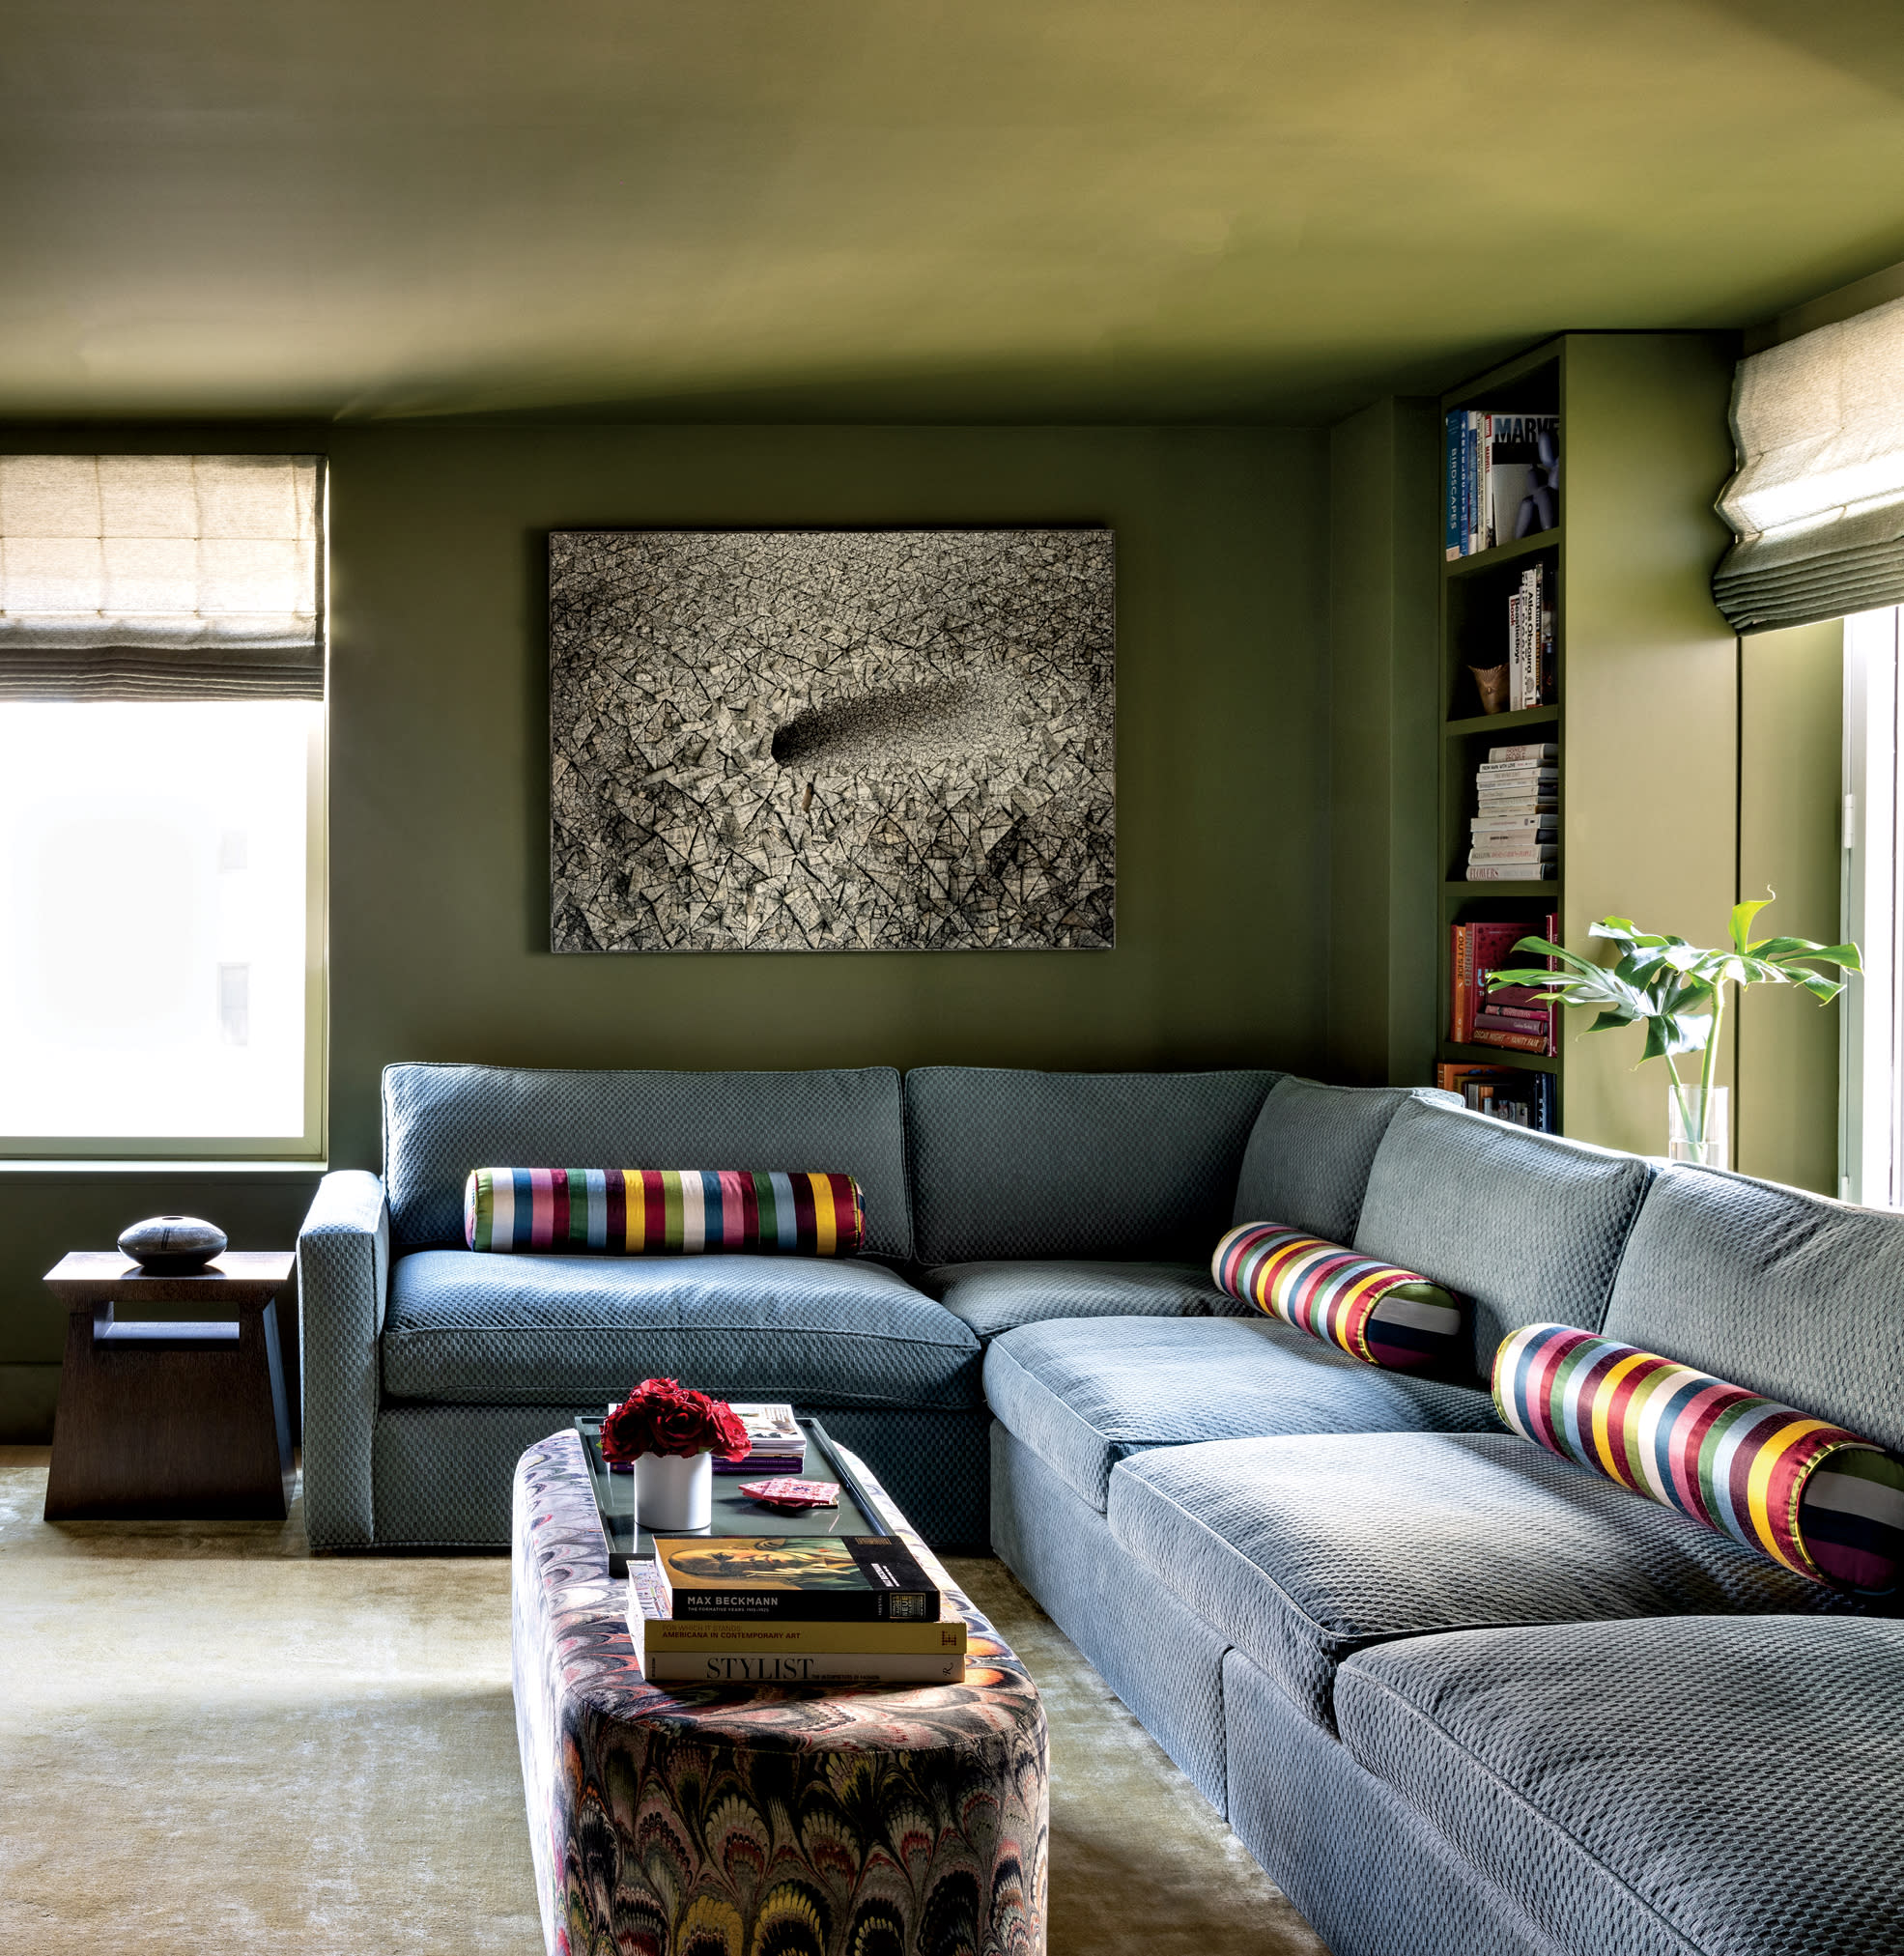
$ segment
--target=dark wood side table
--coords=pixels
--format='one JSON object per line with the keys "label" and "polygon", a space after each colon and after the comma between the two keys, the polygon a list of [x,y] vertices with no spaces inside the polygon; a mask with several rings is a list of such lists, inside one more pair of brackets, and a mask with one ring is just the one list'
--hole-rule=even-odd
{"label": "dark wood side table", "polygon": [[[228,1252],[191,1275],[148,1275],[120,1252],[70,1252],[44,1280],[70,1315],[44,1516],[47,1519],[172,1517],[281,1519],[287,1515],[293,1468],[282,1360],[272,1299],[291,1278],[295,1254]],[[215,1321],[115,1321],[118,1308],[200,1302],[237,1315]]]}

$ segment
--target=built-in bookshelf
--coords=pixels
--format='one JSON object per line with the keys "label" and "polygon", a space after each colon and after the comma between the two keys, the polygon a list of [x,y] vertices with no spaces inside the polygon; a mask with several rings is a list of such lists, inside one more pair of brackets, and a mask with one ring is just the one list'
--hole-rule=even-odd
{"label": "built-in bookshelf", "polygon": [[[1478,377],[1443,398],[1441,412],[1552,417],[1559,438],[1555,526],[1443,559],[1440,572],[1438,1063],[1549,1073],[1558,1130],[1611,1145],[1659,1153],[1650,1082],[1633,1083],[1634,1060],[1615,1035],[1582,1040],[1577,1026],[1562,1026],[1553,1056],[1451,1039],[1455,924],[1558,917],[1562,942],[1579,948],[1594,917],[1626,913],[1689,935],[1721,918],[1734,882],[1734,641],[1710,601],[1709,577],[1727,537],[1711,507],[1730,465],[1726,413],[1733,350],[1723,334],[1565,334]],[[1550,744],[1557,750],[1552,872],[1516,881],[1480,880],[1468,872],[1477,771],[1492,750]],[[1508,604],[1536,566],[1551,611],[1551,649],[1540,703],[1489,713],[1475,672],[1500,665],[1509,647]]]}

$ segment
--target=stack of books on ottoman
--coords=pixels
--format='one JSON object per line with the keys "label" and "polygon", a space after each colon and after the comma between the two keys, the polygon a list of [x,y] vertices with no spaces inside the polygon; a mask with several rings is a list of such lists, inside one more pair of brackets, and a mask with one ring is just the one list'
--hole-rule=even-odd
{"label": "stack of books on ottoman", "polygon": [[968,1628],[902,1541],[894,1536],[798,1535],[754,1537],[656,1536],[653,1560],[629,1562],[630,1631],[649,1682],[728,1686],[788,1685],[953,1684],[963,1681]]}
{"label": "stack of books on ottoman", "polygon": [[732,1403],[728,1409],[739,1418],[749,1436],[750,1452],[740,1460],[715,1459],[714,1472],[726,1475],[800,1475],[804,1470],[806,1441],[791,1404],[781,1403]]}

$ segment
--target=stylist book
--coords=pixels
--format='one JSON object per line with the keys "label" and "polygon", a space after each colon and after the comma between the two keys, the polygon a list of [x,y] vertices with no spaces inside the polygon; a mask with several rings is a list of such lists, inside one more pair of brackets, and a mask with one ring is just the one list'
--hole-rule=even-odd
{"label": "stylist book", "polygon": [[949,1610],[940,1621],[838,1622],[677,1620],[667,1615],[652,1563],[638,1561],[629,1564],[628,1626],[645,1676],[651,1683],[729,1686],[782,1685],[944,1685],[963,1682],[969,1630],[962,1616]]}
{"label": "stylist book", "polygon": [[941,1613],[941,1593],[901,1540],[891,1535],[840,1537],[810,1534],[779,1537],[656,1537],[655,1575],[663,1611],[673,1620],[724,1620],[736,1625],[770,1621],[857,1623],[936,1622]]}

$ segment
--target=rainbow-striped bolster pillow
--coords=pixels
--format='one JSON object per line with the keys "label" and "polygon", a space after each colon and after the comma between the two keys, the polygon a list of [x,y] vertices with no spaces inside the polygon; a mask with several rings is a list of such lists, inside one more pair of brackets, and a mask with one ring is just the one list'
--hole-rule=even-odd
{"label": "rainbow-striped bolster pillow", "polygon": [[1790,1570],[1838,1589],[1879,1594],[1895,1588],[1904,1566],[1904,1466],[1869,1440],[1667,1359],[1573,1328],[1536,1324],[1515,1333],[1499,1347],[1493,1370],[1493,1397],[1503,1421],[1524,1436],[1765,1553]]}
{"label": "rainbow-striped bolster pillow", "polygon": [[470,1171],[465,1188],[465,1235],[469,1249],[481,1252],[590,1252],[618,1255],[750,1252],[832,1256],[853,1256],[865,1242],[865,1211],[858,1183],[846,1175],[776,1172],[483,1167]]}
{"label": "rainbow-striped bolster pillow", "polygon": [[1250,1223],[1232,1230],[1219,1244],[1212,1260],[1212,1276],[1221,1290],[1367,1363],[1387,1369],[1413,1370],[1438,1366],[1460,1353],[1463,1311],[1452,1294],[1416,1274],[1391,1267],[1332,1243],[1278,1226]]}

